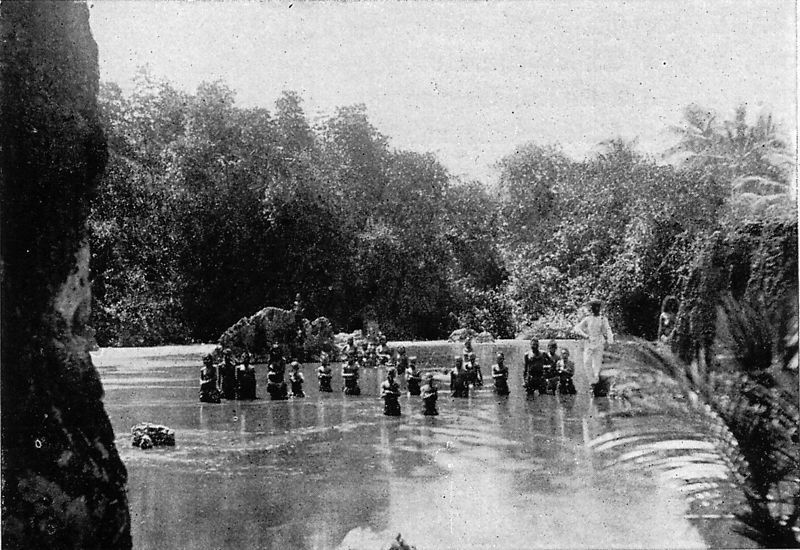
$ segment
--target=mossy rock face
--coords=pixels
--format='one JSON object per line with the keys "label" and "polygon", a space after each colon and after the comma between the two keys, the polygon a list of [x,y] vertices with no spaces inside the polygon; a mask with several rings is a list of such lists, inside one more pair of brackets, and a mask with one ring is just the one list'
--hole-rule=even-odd
{"label": "mossy rock face", "polygon": [[280,345],[285,357],[290,358],[302,356],[306,360],[315,359],[322,350],[330,353],[333,349],[333,331],[330,323],[324,316],[310,322],[306,319],[298,319],[294,311],[273,307],[267,307],[250,316],[242,318],[223,333],[219,340],[219,347],[215,354],[221,359],[221,350],[230,349],[235,356],[240,356],[246,351],[250,352],[257,362],[266,360],[272,345],[276,343]]}
{"label": "mossy rock face", "polygon": [[126,492],[127,473],[116,448],[114,433],[102,402],[103,388],[88,352],[91,334],[87,327],[91,301],[86,223],[96,185],[105,165],[106,147],[97,107],[99,83],[97,49],[89,28],[89,10],[84,2],[3,2],[0,6],[2,37],[0,44],[3,130],[0,134],[2,165],[0,216],[2,247],[2,380],[2,540],[4,548],[130,548],[132,544]]}

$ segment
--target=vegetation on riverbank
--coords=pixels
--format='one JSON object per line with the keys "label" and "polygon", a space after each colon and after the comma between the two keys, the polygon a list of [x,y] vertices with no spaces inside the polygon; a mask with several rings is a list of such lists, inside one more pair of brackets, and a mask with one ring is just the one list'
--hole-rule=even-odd
{"label": "vegetation on riverbank", "polygon": [[[662,164],[636,150],[635,144],[611,139],[592,157],[578,161],[567,157],[557,146],[525,145],[498,162],[498,184],[454,179],[433,155],[395,149],[368,119],[364,106],[340,107],[332,116],[313,120],[303,111],[301,97],[287,91],[271,109],[238,107],[233,92],[222,83],[203,84],[191,95],[142,73],[135,91],[127,96],[111,83],[102,88],[101,104],[109,145],[109,164],[90,218],[94,301],[92,322],[100,345],[144,345],[215,340],[230,324],[267,306],[288,307],[300,291],[310,319],[324,314],[336,330],[353,330],[374,322],[393,338],[442,338],[458,326],[487,330],[500,337],[528,334],[566,337],[589,296],[605,298],[616,330],[653,339],[661,300],[669,293],[681,297],[681,346],[696,346],[688,321],[700,315],[694,298],[722,280],[696,280],[722,242],[752,267],[746,288],[769,295],[796,282],[796,232],[793,197],[793,167],[779,129],[767,115],[751,121],[742,108],[727,122],[698,107],[687,108],[678,146],[666,152],[673,164]],[[739,271],[728,276],[729,281],[741,280]]]}

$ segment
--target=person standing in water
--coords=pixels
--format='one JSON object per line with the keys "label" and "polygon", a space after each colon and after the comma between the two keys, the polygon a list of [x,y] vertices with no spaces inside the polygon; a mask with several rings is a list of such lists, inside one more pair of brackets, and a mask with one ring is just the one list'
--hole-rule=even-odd
{"label": "person standing in water", "polygon": [[395,382],[396,372],[394,368],[390,368],[387,372],[387,379],[381,384],[381,397],[384,401],[384,409],[383,414],[387,416],[401,416],[401,410],[399,401],[400,393],[400,386]]}
{"label": "person standing in water", "polygon": [[423,405],[423,410],[422,414],[428,416],[435,416],[439,414],[437,409],[438,391],[436,387],[434,377],[432,373],[428,373],[426,376],[426,384],[421,389],[421,394]]}
{"label": "person standing in water", "polygon": [[409,395],[414,396],[419,396],[421,391],[420,388],[421,380],[421,376],[416,369],[417,357],[410,357],[407,378],[407,386]]}
{"label": "person standing in water", "polygon": [[584,365],[590,367],[593,379],[595,383],[599,382],[603,359],[603,355],[606,343],[610,344],[614,344],[614,337],[607,319],[601,313],[602,303],[598,300],[592,300],[590,303],[591,314],[585,318],[574,327],[573,331],[587,341],[584,346],[584,351],[583,355]]}
{"label": "person standing in water", "polygon": [[305,397],[303,389],[304,377],[300,370],[300,363],[297,361],[292,361],[291,366],[291,372],[289,376],[291,391],[291,396],[295,398],[300,398]]}
{"label": "person standing in water", "polygon": [[561,356],[557,364],[558,382],[559,394],[573,395],[577,393],[576,390],[573,379],[575,368],[574,364],[569,358],[570,353],[568,349],[564,348],[562,351]]}
{"label": "person standing in water", "polygon": [[499,395],[509,395],[508,378],[508,369],[504,362],[504,354],[501,352],[497,352],[496,359],[497,363],[492,366],[492,377],[494,381],[495,392]]}
{"label": "person standing in water", "polygon": [[317,371],[317,376],[319,384],[319,392],[333,392],[331,384],[332,380],[332,370],[330,367],[330,359],[327,353],[322,353],[320,360],[321,360],[321,364]]}
{"label": "person standing in water", "polygon": [[558,343],[553,339],[548,344],[548,349],[546,353],[547,362],[544,368],[544,373],[546,392],[551,394],[555,394],[558,384],[559,379],[557,369],[557,364],[560,359],[560,355],[558,351]]}
{"label": "person standing in water", "polygon": [[217,387],[217,370],[213,363],[213,357],[210,353],[203,357],[203,366],[200,375],[200,387],[199,398],[201,402],[214,403],[220,403],[220,393]]}
{"label": "person standing in water", "polygon": [[288,399],[288,393],[287,386],[284,380],[283,371],[277,362],[270,362],[267,378],[267,392],[269,393],[271,400],[284,400]]}
{"label": "person standing in water", "polygon": [[219,379],[222,398],[232,400],[236,398],[236,368],[233,361],[232,352],[228,347],[223,352],[223,362],[220,368],[220,379]]}
{"label": "person standing in water", "polygon": [[525,354],[524,359],[523,377],[525,390],[528,395],[532,397],[535,391],[539,391],[540,396],[546,393],[546,385],[544,375],[544,368],[548,361],[546,355],[539,350],[539,343],[538,339],[534,338],[530,341],[531,350]]}
{"label": "person standing in water", "polygon": [[348,356],[347,361],[342,368],[342,376],[344,384],[343,390],[345,395],[360,395],[360,388],[358,384],[359,373],[359,369],[356,362],[357,358],[357,352],[354,351]]}
{"label": "person standing in water", "polygon": [[396,364],[397,374],[403,375],[408,366],[408,357],[404,346],[399,346],[397,351]]}
{"label": "person standing in water", "polygon": [[246,351],[242,357],[242,364],[236,368],[236,397],[240,400],[247,400],[256,399],[256,380],[255,371],[251,364],[251,358],[250,353]]}
{"label": "person standing in water", "polygon": [[452,397],[460,397],[465,398],[469,396],[469,382],[466,373],[463,368],[463,358],[457,355],[454,359],[454,366],[450,373],[450,388]]}

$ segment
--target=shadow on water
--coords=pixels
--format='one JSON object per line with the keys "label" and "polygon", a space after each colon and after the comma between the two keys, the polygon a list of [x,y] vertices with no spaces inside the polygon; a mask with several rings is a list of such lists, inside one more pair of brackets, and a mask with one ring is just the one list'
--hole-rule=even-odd
{"label": "shadow on water", "polygon": [[[307,398],[287,401],[224,402],[218,405],[197,403],[197,380],[202,349],[172,348],[162,356],[151,348],[143,352],[143,362],[129,349],[122,358],[107,349],[98,364],[106,391],[106,404],[128,472],[134,543],[137,548],[386,548],[398,533],[419,548],[648,547],[703,547],[707,543],[686,515],[693,513],[677,491],[677,486],[652,469],[663,458],[656,439],[637,431],[637,419],[620,419],[600,410],[588,394],[588,378],[580,367],[575,377],[579,395],[526,398],[521,390],[521,361],[528,344],[517,340],[475,345],[486,378],[496,350],[504,351],[511,373],[511,396],[498,398],[487,386],[467,399],[452,399],[440,383],[439,417],[423,417],[419,397],[402,396],[403,417],[383,417],[378,396],[383,369],[362,370],[360,397],[318,393],[313,365],[304,365]],[[142,421],[162,422],[176,430],[177,447],[144,451],[130,447],[129,426]],[[461,343],[405,343],[423,368],[441,372],[461,350]],[[685,446],[692,460],[675,458],[667,470],[684,475],[709,453],[698,436]],[[650,418],[641,422],[653,434],[673,423]],[[265,396],[266,368],[256,365],[259,394]],[[612,432],[640,438],[636,442],[617,443]],[[580,344],[571,343],[572,356],[580,360]],[[337,365],[332,386],[342,387]],[[178,362],[170,367],[170,354],[180,355]],[[656,445],[650,455],[643,445]]]}

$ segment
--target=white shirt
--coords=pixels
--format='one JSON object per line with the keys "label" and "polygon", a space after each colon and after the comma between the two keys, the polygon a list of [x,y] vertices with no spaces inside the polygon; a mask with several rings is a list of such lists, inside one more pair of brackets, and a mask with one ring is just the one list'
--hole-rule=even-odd
{"label": "white shirt", "polygon": [[588,338],[590,345],[602,344],[606,341],[611,345],[614,341],[614,337],[608,322],[604,316],[596,316],[592,315],[585,318],[574,327],[574,332],[585,338]]}

